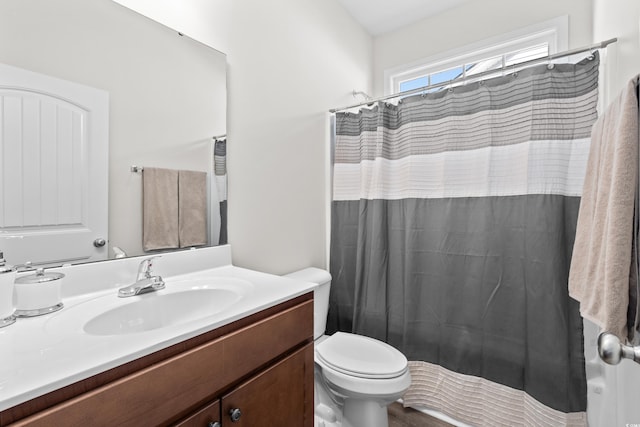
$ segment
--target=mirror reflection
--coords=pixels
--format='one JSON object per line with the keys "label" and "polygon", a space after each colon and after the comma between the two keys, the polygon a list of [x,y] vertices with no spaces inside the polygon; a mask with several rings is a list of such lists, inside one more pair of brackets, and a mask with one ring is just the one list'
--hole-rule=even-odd
{"label": "mirror reflection", "polygon": [[[226,190],[225,150],[226,96],[226,56],[109,0],[3,0],[0,4],[0,63],[9,67],[0,69],[0,98],[2,105],[0,176],[0,247],[9,263],[75,263],[143,254],[143,172],[131,166],[149,170],[156,168],[206,173],[206,244],[224,243]],[[70,99],[81,88],[98,99],[96,108],[90,101]],[[58,239],[64,233],[71,237],[67,240]],[[71,92],[58,92],[59,85]],[[214,148],[215,136],[220,140]],[[170,202],[159,201],[161,207]]]}

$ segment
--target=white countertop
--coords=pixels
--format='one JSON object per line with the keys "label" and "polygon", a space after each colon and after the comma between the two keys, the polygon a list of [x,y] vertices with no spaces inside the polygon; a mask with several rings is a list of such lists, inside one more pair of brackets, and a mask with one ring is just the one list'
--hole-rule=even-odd
{"label": "white countertop", "polygon": [[[200,269],[187,273],[163,276],[167,288],[156,293],[171,292],[172,283],[209,280],[243,288],[244,296],[222,312],[180,324],[143,332],[119,335],[98,336],[87,334],[83,329],[87,308],[97,298],[109,296],[98,301],[107,300],[112,306],[129,298],[117,298],[117,289],[121,284],[111,284],[108,288],[96,290],[94,285],[85,287],[93,291],[88,293],[79,293],[77,289],[83,287],[77,283],[69,284],[71,291],[63,292],[64,308],[56,313],[30,318],[20,318],[12,325],[0,329],[0,411],[149,354],[232,322],[313,290],[313,284],[227,265],[219,265],[231,258],[224,253],[221,261],[210,261],[208,256],[202,257],[202,251],[199,257],[207,260],[194,267],[199,268],[206,264],[213,267]],[[111,268],[121,270],[124,265],[110,262],[97,264],[102,270]],[[91,276],[91,268],[85,266],[83,274],[77,277],[85,280]],[[215,254],[216,248],[210,248],[205,255]],[[126,263],[138,265],[140,257]],[[150,293],[132,298],[143,298],[154,295]],[[171,258],[160,262],[172,263]],[[228,251],[228,247],[217,251]]]}

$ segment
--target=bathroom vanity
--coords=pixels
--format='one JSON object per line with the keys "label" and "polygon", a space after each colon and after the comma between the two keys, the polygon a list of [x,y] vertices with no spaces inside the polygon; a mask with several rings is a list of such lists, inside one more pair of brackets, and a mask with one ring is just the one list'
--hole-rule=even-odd
{"label": "bathroom vanity", "polygon": [[[64,310],[41,318],[23,319],[0,331],[0,346],[3,352],[22,343],[23,347],[7,351],[0,373],[0,425],[30,426],[49,425],[102,425],[259,426],[313,426],[313,284],[232,267],[228,247],[200,249],[208,254],[175,253],[162,259],[170,273],[164,275],[167,286],[166,293],[140,295],[127,301],[110,297],[123,282],[118,280],[108,288],[87,294],[78,293],[70,283]],[[206,300],[207,291],[227,289],[237,295],[220,311],[200,312],[196,305],[191,315],[170,314],[164,323],[150,323],[141,330],[137,328],[148,320],[143,303],[167,311],[163,301],[170,301],[180,313],[196,300]],[[73,266],[65,274],[81,281],[91,266]],[[140,258],[121,260],[119,274],[140,262]],[[111,269],[107,262],[94,264],[95,268]],[[117,327],[111,325],[118,322],[113,313],[126,321]],[[138,318],[131,314],[134,310],[122,310],[126,304],[134,308]],[[185,255],[203,259],[202,265],[197,262]],[[185,296],[197,295],[193,301]],[[21,339],[28,332],[30,339]]]}

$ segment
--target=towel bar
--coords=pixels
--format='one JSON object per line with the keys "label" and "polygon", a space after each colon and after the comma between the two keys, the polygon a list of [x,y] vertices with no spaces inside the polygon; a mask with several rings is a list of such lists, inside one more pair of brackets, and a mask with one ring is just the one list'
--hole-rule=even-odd
{"label": "towel bar", "polygon": [[606,364],[616,365],[624,358],[633,360],[637,363],[640,363],[640,346],[631,346],[622,344],[617,336],[609,332],[604,332],[599,335],[597,343],[599,356]]}

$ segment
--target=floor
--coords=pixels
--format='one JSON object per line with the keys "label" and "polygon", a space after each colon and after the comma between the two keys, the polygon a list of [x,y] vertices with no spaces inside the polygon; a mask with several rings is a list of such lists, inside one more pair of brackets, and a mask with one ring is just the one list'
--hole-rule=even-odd
{"label": "floor", "polygon": [[399,403],[395,402],[388,407],[389,421],[389,427],[451,427],[453,425],[410,408],[405,408]]}

